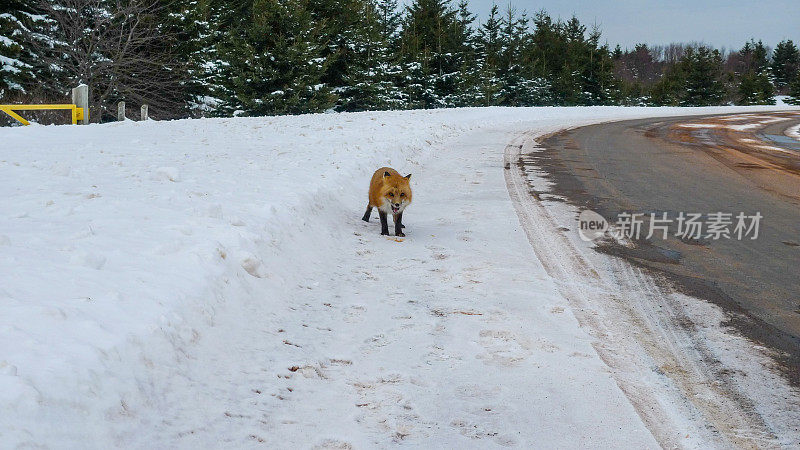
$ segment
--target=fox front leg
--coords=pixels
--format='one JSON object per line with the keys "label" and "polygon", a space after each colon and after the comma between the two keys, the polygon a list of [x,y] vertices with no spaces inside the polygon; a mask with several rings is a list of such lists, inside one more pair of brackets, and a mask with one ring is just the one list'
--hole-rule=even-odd
{"label": "fox front leg", "polygon": [[369,222],[370,217],[372,209],[372,206],[368,205],[366,209],[366,211],[362,218],[363,221],[368,222]]}
{"label": "fox front leg", "polygon": [[399,237],[404,237],[405,235],[402,231],[403,226],[401,220],[402,222],[402,212],[399,213],[394,215],[395,231],[395,235]]}
{"label": "fox front leg", "polygon": [[387,215],[388,214],[384,212],[379,210],[379,214],[381,225],[381,235],[389,235],[388,226]]}

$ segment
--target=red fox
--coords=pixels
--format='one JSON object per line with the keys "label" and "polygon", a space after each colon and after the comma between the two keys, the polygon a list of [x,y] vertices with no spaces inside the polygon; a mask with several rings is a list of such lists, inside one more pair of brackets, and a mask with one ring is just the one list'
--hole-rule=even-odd
{"label": "red fox", "polygon": [[412,174],[403,177],[394,169],[387,167],[382,167],[373,174],[370,184],[368,195],[368,205],[362,220],[369,222],[371,212],[373,207],[378,208],[381,225],[381,235],[389,235],[387,219],[387,215],[391,212],[393,216],[395,227],[395,235],[401,237],[405,236],[401,229],[406,227],[402,224],[403,211],[412,202],[412,194],[409,181]]}

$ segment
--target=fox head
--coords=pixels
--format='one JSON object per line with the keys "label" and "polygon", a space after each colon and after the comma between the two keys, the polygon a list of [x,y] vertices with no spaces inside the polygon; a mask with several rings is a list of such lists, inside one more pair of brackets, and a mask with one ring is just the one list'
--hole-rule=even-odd
{"label": "fox head", "polygon": [[389,206],[393,214],[397,214],[410,204],[412,199],[412,192],[410,186],[410,180],[411,174],[404,176],[394,175],[387,171],[383,176],[384,183],[381,192],[381,197],[385,200],[385,204]]}

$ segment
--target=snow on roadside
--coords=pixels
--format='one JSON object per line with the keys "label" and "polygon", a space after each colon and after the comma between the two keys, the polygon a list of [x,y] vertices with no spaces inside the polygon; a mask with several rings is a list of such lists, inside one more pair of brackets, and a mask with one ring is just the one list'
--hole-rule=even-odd
{"label": "snow on roadside", "polygon": [[[486,163],[502,159],[502,148],[519,130],[549,131],[601,121],[664,115],[766,110],[770,108],[597,108],[472,109],[200,120],[0,129],[4,146],[0,159],[0,279],[0,441],[12,444],[74,446],[93,441],[99,447],[160,441],[166,446],[226,442],[238,446],[261,441],[336,444],[350,436],[360,445],[384,445],[405,439],[453,445],[462,442],[524,445],[547,436],[563,445],[603,443],[603,408],[619,411],[633,444],[654,445],[626,403],[567,311],[567,323],[541,327],[524,315],[540,309],[537,321],[565,312],[553,287],[517,232],[499,166]],[[375,168],[386,164],[412,174],[420,190],[406,218],[410,236],[401,243],[376,236],[377,225],[360,223],[367,180]],[[564,364],[575,364],[553,348],[569,348],[587,360],[564,390]],[[554,395],[536,399],[545,410],[537,410],[509,382]],[[459,379],[452,397],[445,396],[448,370]],[[599,411],[582,414],[582,399],[591,398]],[[542,427],[533,429],[520,417],[535,418]],[[557,417],[568,429],[552,432]],[[465,174],[484,173],[487,183]],[[492,129],[495,142],[480,141]],[[492,215],[479,208],[498,208]]]}
{"label": "snow on roadside", "polygon": [[800,141],[800,124],[790,127],[785,130],[785,133],[787,136],[797,140]]}

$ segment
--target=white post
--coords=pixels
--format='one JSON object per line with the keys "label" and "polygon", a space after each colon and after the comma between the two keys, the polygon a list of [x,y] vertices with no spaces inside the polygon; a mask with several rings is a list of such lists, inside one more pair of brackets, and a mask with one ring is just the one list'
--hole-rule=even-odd
{"label": "white post", "polygon": [[148,105],[145,104],[141,106],[141,120],[143,121],[148,120],[149,116],[148,115]]}
{"label": "white post", "polygon": [[84,112],[84,119],[77,122],[80,124],[89,124],[89,90],[87,84],[82,84],[77,87],[72,89],[72,103],[78,107],[83,108]]}
{"label": "white post", "polygon": [[121,100],[118,104],[117,113],[117,120],[120,121],[124,121],[125,119],[125,102]]}

